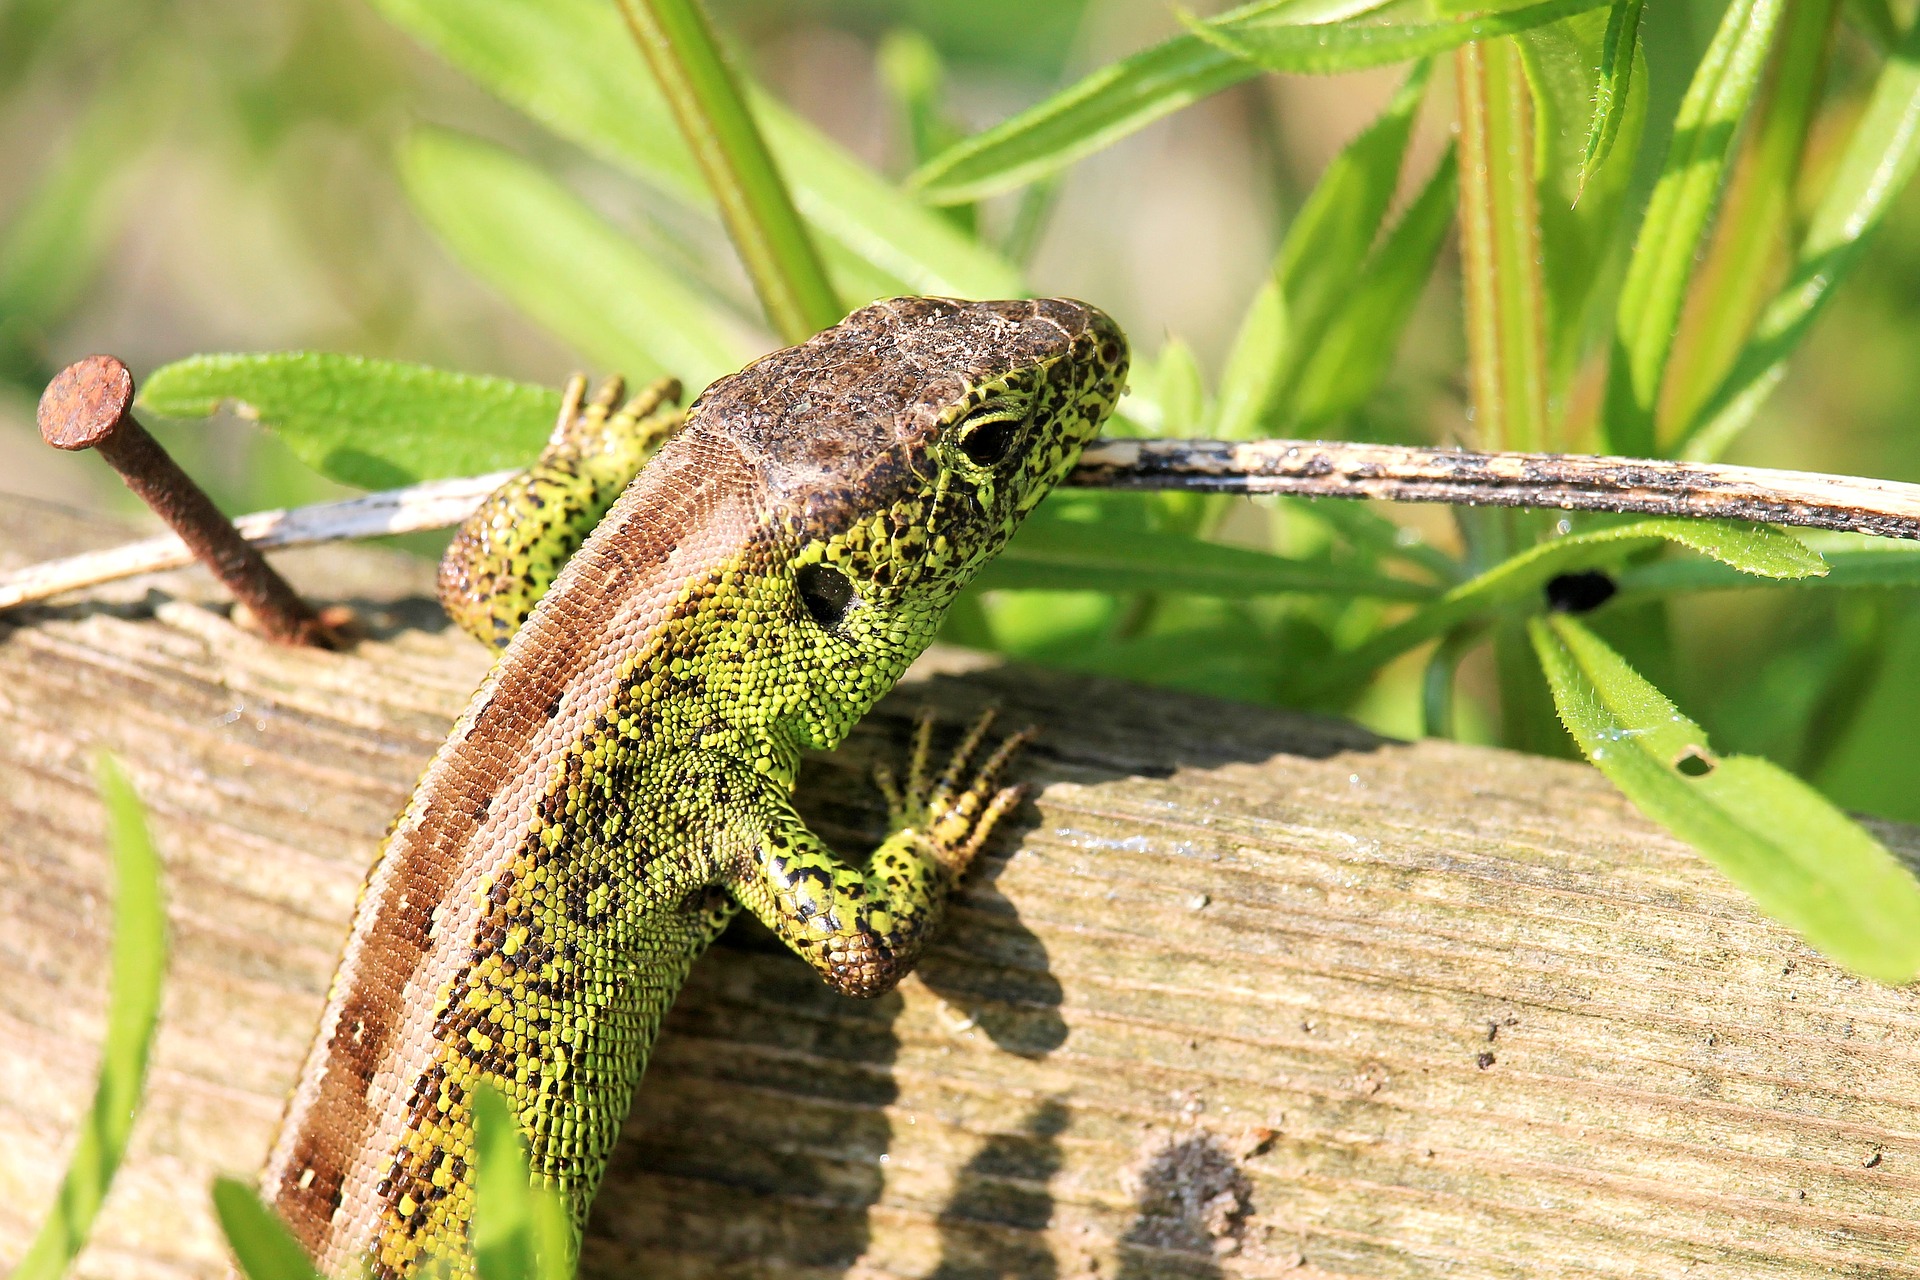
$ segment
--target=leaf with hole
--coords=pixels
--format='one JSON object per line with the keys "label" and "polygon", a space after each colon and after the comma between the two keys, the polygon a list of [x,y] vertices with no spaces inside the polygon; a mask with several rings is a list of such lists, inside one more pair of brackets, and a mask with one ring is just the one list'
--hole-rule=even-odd
{"label": "leaf with hole", "polygon": [[1920,883],[1881,843],[1801,780],[1757,756],[1715,756],[1703,731],[1598,638],[1572,618],[1559,616],[1531,621],[1529,634],[1549,681],[1561,719],[1589,759],[1644,813],[1699,850],[1763,909],[1842,966],[1882,982],[1905,983],[1920,975]]}
{"label": "leaf with hole", "polygon": [[1429,603],[1401,622],[1375,634],[1323,665],[1309,686],[1316,694],[1349,690],[1398,655],[1473,620],[1528,603],[1535,609],[1547,607],[1543,589],[1558,576],[1622,560],[1634,551],[1665,541],[1691,549],[1746,573],[1768,579],[1797,580],[1818,577],[1827,571],[1820,557],[1793,536],[1770,527],[1722,521],[1652,518],[1569,535],[1532,546]]}

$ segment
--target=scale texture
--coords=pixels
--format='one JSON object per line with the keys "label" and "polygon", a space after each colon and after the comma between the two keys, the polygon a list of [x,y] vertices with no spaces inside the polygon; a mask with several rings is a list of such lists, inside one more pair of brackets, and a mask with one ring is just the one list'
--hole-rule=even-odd
{"label": "scale texture", "polygon": [[695,959],[742,905],[847,994],[881,994],[910,968],[952,885],[1009,799],[987,766],[974,786],[916,771],[894,805],[893,831],[864,870],[836,856],[797,817],[788,799],[803,750],[835,746],[930,641],[955,594],[1070,467],[1116,399],[1127,368],[1124,338],[1098,310],[1063,300],[985,303],[906,298],[865,308],[832,330],[713,384],[598,526],[514,636],[429,768],[370,877],[313,1046],[263,1177],[264,1189],[327,1273],[411,1277],[436,1264],[470,1275],[471,1094],[483,1082],[506,1092],[529,1135],[537,1172],[564,1189],[582,1222],[665,1012]]}

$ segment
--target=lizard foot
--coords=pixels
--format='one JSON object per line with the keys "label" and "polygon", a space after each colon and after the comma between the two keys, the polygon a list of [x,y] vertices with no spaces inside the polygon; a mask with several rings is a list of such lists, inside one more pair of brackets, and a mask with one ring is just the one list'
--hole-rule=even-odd
{"label": "lizard foot", "polygon": [[990,708],[977,717],[937,778],[929,771],[934,715],[926,709],[917,718],[904,789],[887,766],[877,767],[874,779],[886,798],[891,832],[912,832],[923,840],[934,860],[953,877],[964,872],[999,822],[1027,793],[1023,784],[997,785],[1009,761],[1037,732],[1031,727],[1005,737],[972,772],[967,782],[971,762],[984,743],[996,713]]}

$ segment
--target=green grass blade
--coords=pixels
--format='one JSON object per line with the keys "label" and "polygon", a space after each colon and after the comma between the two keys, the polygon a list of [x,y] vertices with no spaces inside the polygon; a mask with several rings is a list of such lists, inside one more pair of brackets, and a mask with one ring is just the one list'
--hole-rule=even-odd
{"label": "green grass blade", "polygon": [[711,295],[658,264],[559,183],[511,152],[446,130],[422,129],[410,136],[400,153],[400,171],[410,200],[424,219],[459,258],[531,316],[604,367],[638,380],[668,373],[681,378],[691,396],[715,378],[739,368],[755,352],[712,303]]}
{"label": "green grass blade", "polygon": [[1416,69],[1378,118],[1331,161],[1287,230],[1269,276],[1256,295],[1228,357],[1219,392],[1214,430],[1222,438],[1246,438],[1260,433],[1271,419],[1290,420],[1286,409],[1303,365],[1318,348],[1333,317],[1358,296],[1354,286],[1389,209],[1417,111],[1424,97],[1430,69],[1424,62]]}
{"label": "green grass blade", "polygon": [[1817,206],[1797,254],[1790,280],[1764,311],[1751,338],[1688,432],[1685,454],[1696,459],[1718,457],[1751,420],[1759,406],[1784,377],[1785,362],[1811,329],[1839,284],[1859,264],[1865,246],[1920,163],[1920,23],[1914,23],[1886,63],[1835,174]]}
{"label": "green grass blade", "polygon": [[[1604,104],[1606,82],[1596,80],[1596,68],[1605,62],[1607,41],[1616,12],[1596,10],[1526,32],[1517,38],[1532,100],[1542,284],[1546,295],[1546,351],[1550,375],[1549,406],[1560,406],[1602,317],[1597,314],[1616,254],[1628,230],[1620,214],[1633,176],[1635,151],[1647,117],[1647,75],[1632,75],[1633,51],[1627,51],[1627,71],[1617,75],[1619,95],[1603,108],[1613,117],[1607,125],[1625,144],[1622,164],[1591,165],[1590,144]],[[1545,725],[1557,743],[1560,733],[1548,714]],[[1524,637],[1515,637],[1515,648],[1526,651]]]}
{"label": "green grass blade", "polygon": [[1367,16],[1310,25],[1285,23],[1266,18],[1233,25],[1223,20],[1207,23],[1187,18],[1189,28],[1209,43],[1266,70],[1289,74],[1335,74],[1436,55],[1470,43],[1487,41],[1533,29],[1602,6],[1606,0],[1547,0],[1528,4],[1487,7],[1489,11],[1441,22]]}
{"label": "green grass blade", "polygon": [[1766,526],[1719,521],[1654,518],[1571,535],[1532,546],[1455,588],[1400,622],[1330,660],[1307,686],[1310,693],[1350,690],[1395,657],[1467,623],[1521,606],[1537,610],[1545,608],[1543,589],[1549,580],[1562,574],[1616,562],[1635,551],[1664,540],[1700,553],[1750,575],[1779,580],[1805,580],[1827,572],[1821,557],[1791,535]]}
{"label": "green grass blade", "polygon": [[1395,358],[1401,336],[1436,265],[1454,219],[1458,179],[1456,155],[1450,148],[1431,178],[1363,268],[1345,305],[1339,308],[1304,363],[1292,401],[1293,420],[1304,427],[1326,422],[1359,408],[1383,381]]}
{"label": "green grass blade", "polygon": [[[1010,191],[1056,172],[1167,115],[1257,74],[1259,70],[1193,36],[1181,36],[1106,66],[1032,108],[943,152],[909,178],[909,186],[932,204],[965,204]],[[1259,3],[1235,12],[1269,7]]]}
{"label": "green grass blade", "polygon": [[906,27],[888,32],[878,47],[876,59],[881,78],[903,118],[913,164],[917,167],[960,139],[943,113],[945,69],[939,50],[923,33]]}
{"label": "green grass blade", "polygon": [[1788,926],[1837,963],[1881,982],[1906,983],[1920,975],[1920,883],[1883,845],[1805,783],[1763,759],[1744,756],[1714,757],[1703,731],[1599,639],[1569,616],[1532,621],[1529,634],[1551,685],[1561,719],[1591,761],[1646,815],[1698,849],[1767,913]]}
{"label": "green grass blade", "polygon": [[1732,0],[1682,100],[1669,149],[1638,234],[1617,305],[1614,342],[1604,409],[1607,451],[1628,456],[1656,456],[1655,411],[1696,255],[1718,201],[1723,177],[1736,145],[1739,124],[1758,88],[1786,0]]}
{"label": "green grass blade", "polygon": [[[605,0],[374,0],[382,14],[445,57],[483,86],[553,130],[688,204],[711,209],[711,200],[665,102],[612,5]],[[839,289],[849,299],[913,292],[984,298],[1017,296],[1023,292],[1018,272],[986,247],[890,184],[762,91],[748,90],[753,113],[780,161],[797,206],[824,238]]]}
{"label": "green grass blade", "polygon": [[477,474],[530,463],[547,439],[560,406],[560,393],[550,388],[451,372],[420,365],[320,353],[291,352],[256,355],[204,355],[165,366],[150,375],[140,393],[139,406],[161,416],[182,419],[206,417],[225,404],[276,432],[308,466],[342,483],[372,489],[396,487],[428,479]]}
{"label": "green grass blade", "polygon": [[1534,150],[1531,146],[1529,91],[1518,47],[1507,41],[1463,45],[1455,56],[1460,96],[1460,219],[1471,394],[1478,442],[1482,449],[1538,451],[1549,448],[1547,334],[1548,310],[1543,273]]}
{"label": "green grass blade", "polygon": [[1298,560],[1169,533],[1121,527],[1110,522],[1093,523],[1045,518],[1029,521],[1001,554],[987,564],[976,581],[984,589],[1147,591],[1234,598],[1291,593],[1413,601],[1432,600],[1435,589],[1416,582],[1361,572],[1340,564]]}
{"label": "green grass blade", "polygon": [[472,1237],[478,1280],[569,1280],[574,1273],[572,1227],[569,1212],[559,1190],[533,1179],[524,1138],[509,1101],[493,1087],[482,1082],[472,1094],[475,1126],[475,1202]]}
{"label": "green grass blade", "polygon": [[797,202],[809,219],[860,259],[901,282],[909,292],[987,299],[1023,296],[1027,291],[1019,272],[995,252],[959,230],[946,217],[899,190],[826,137],[782,109],[774,110],[771,97],[755,95],[755,109],[766,121],[767,134],[795,182]]}
{"label": "green grass blade", "polygon": [[909,183],[934,203],[961,203],[1003,193],[1055,172],[1170,114],[1257,74],[1261,69],[1320,74],[1407,61],[1447,50],[1462,42],[1505,34],[1597,6],[1605,0],[1557,0],[1529,5],[1486,3],[1480,16],[1443,22],[1375,22],[1361,17],[1382,6],[1379,0],[1258,0],[1203,23],[1189,21],[1190,33],[1103,67],[1032,108],[953,147],[916,173]]}
{"label": "green grass blade", "polygon": [[160,861],[149,834],[140,800],[116,761],[103,753],[96,762],[97,783],[107,810],[114,879],[114,930],[105,1042],[96,1090],[51,1210],[12,1273],[13,1280],[56,1280],[63,1275],[85,1242],[123,1156],[143,1091],[151,1047],[161,1007],[161,988],[167,965],[167,927]]}
{"label": "green grass blade", "polygon": [[1901,24],[1895,17],[1887,0],[1847,0],[1844,11],[1852,26],[1866,38],[1878,55],[1889,55],[1900,42]]}
{"label": "green grass blade", "polygon": [[819,254],[730,69],[699,0],[620,0],[620,7],[719,206],[721,217],[776,333],[795,343],[837,322],[844,313]]}
{"label": "green grass blade", "polygon": [[1606,163],[1619,136],[1633,86],[1636,61],[1643,57],[1639,48],[1639,35],[1645,0],[1616,0],[1610,10],[1604,38],[1592,113],[1579,175],[1580,189]]}
{"label": "green grass blade", "polygon": [[320,1280],[310,1260],[281,1219],[261,1201],[254,1188],[236,1179],[223,1176],[215,1179],[211,1193],[215,1212],[242,1275],[248,1280]]}
{"label": "green grass blade", "polygon": [[1769,71],[1733,167],[1704,258],[1697,268],[1658,412],[1661,425],[1690,423],[1730,370],[1780,281],[1778,268],[1789,258],[1797,222],[1796,192],[1801,183],[1803,154],[1820,101],[1840,0],[1789,0]]}

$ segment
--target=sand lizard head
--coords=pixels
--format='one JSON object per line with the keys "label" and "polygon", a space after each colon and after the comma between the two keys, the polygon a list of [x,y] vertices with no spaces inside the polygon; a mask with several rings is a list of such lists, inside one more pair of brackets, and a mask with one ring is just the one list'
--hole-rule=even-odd
{"label": "sand lizard head", "polygon": [[694,421],[724,420],[726,433],[761,467],[775,516],[791,540],[795,570],[818,564],[809,596],[816,612],[873,604],[919,589],[950,594],[1005,543],[1022,518],[1065,475],[1112,408],[1124,383],[1129,355],[1123,333],[1095,307],[1065,299],[975,302],[911,296],[872,304],[804,344],[775,353],[709,388],[694,409]]}
{"label": "sand lizard head", "polygon": [[[914,296],[874,303],[803,344],[774,353],[707,389],[689,419],[728,436],[764,479],[768,530],[780,540],[798,629],[810,637],[809,669],[854,664],[882,690],[929,641],[955,595],[1072,466],[1120,396],[1128,366],[1128,345],[1117,324],[1095,307],[1065,299],[974,302]],[[856,688],[835,700],[831,721],[862,713],[871,699]]]}

